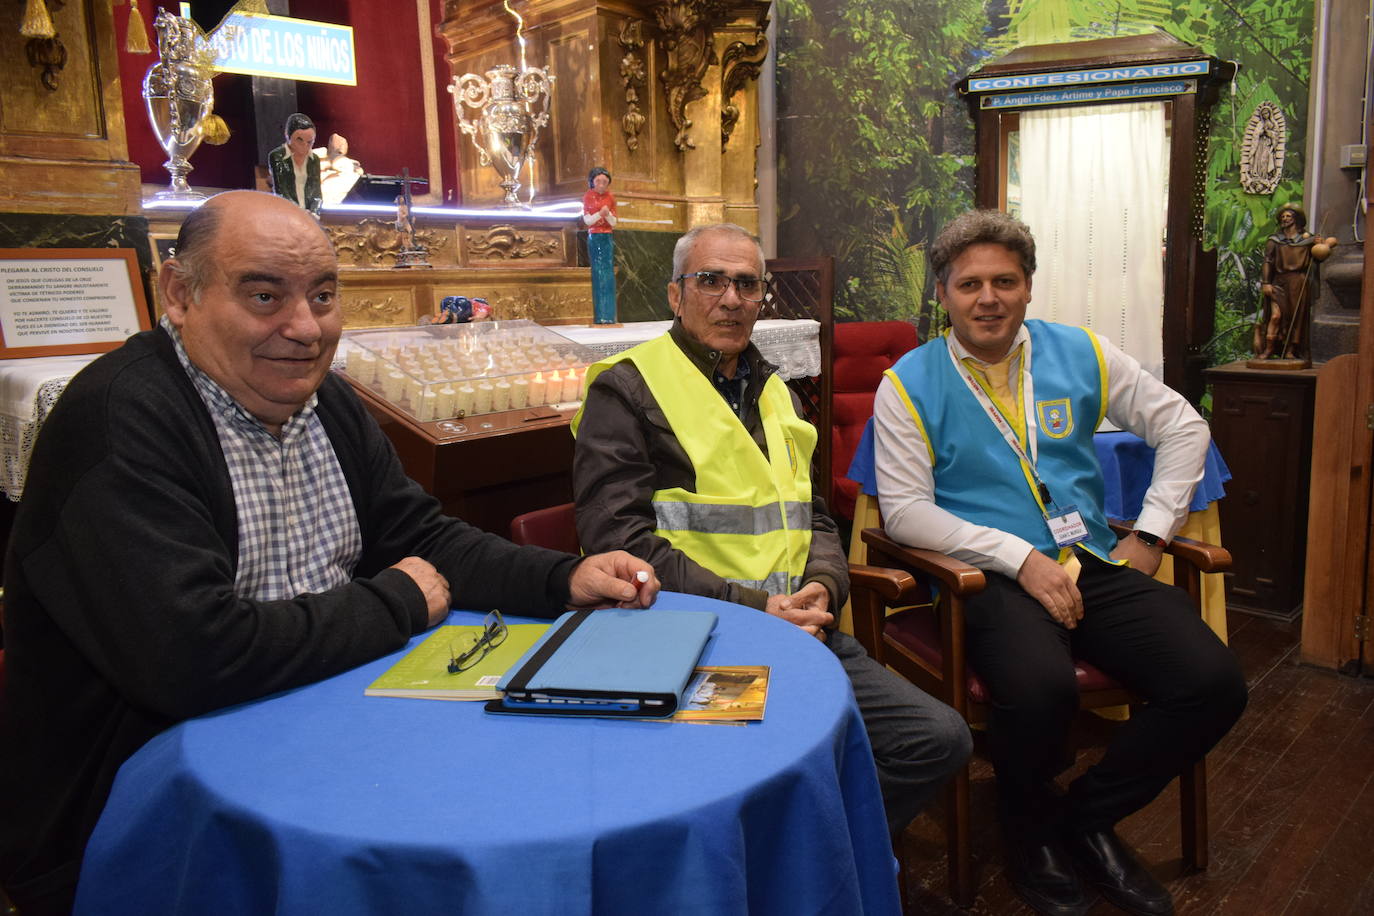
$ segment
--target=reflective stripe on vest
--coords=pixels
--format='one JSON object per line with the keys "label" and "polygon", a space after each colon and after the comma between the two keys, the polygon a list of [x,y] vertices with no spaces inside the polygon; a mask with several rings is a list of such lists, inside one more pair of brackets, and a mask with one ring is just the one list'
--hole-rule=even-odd
{"label": "reflective stripe on vest", "polygon": [[[588,368],[586,379],[588,387],[599,373],[625,358],[635,364],[692,464],[696,479],[696,491],[674,488],[656,490],[652,496],[657,533],[696,562],[730,582],[776,594],[788,594],[799,588],[810,548],[812,520],[810,466],[817,438],[816,428],[796,415],[786,385],[774,374],[766,382],[758,403],[769,454],[765,455],[707,377],[689,359],[667,333]],[[580,414],[572,424],[576,433]]]}
{"label": "reflective stripe on vest", "polygon": [[812,508],[810,503],[788,502],[783,505],[783,516],[779,516],[776,503],[761,507],[688,503],[669,501],[654,501],[658,529],[662,531],[697,530],[723,534],[759,535],[787,528],[811,528]]}

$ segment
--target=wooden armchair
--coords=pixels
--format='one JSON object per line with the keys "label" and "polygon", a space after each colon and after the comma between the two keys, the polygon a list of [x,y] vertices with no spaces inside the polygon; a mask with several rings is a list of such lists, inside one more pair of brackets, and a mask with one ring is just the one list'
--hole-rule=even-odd
{"label": "wooden armchair", "polygon": [[[933,551],[910,548],[893,541],[879,528],[862,531],[870,564],[911,573],[916,583],[894,595],[894,582],[875,587],[868,572],[851,583],[854,634],[872,657],[955,709],[970,725],[985,721],[988,696],[984,683],[966,666],[964,638],[964,601],[985,586],[984,572]],[[946,830],[951,898],[962,907],[971,905],[974,898],[974,876],[970,845],[970,784],[967,766],[952,778],[945,791],[947,806]],[[1180,774],[1182,853],[1186,865],[1201,869],[1207,865],[1207,825],[1205,761],[1199,761],[1191,770]],[[1220,572],[1230,567],[1230,555],[1224,548],[1176,537],[1166,552],[1173,556],[1175,584],[1185,589],[1196,606],[1201,607],[1201,572]],[[1093,666],[1079,660],[1075,663],[1081,708],[1090,709],[1127,704],[1135,700],[1127,689]],[[931,586],[938,587],[941,597],[933,609],[928,598]],[[907,607],[889,615],[887,609],[925,603],[921,606]],[[1130,529],[1112,524],[1119,535]]]}

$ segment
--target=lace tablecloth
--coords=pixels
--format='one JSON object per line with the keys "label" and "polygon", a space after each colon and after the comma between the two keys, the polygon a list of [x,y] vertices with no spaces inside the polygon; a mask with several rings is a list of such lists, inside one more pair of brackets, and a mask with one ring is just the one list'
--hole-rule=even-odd
{"label": "lace tablecloth", "polygon": [[95,359],[97,355],[81,355],[4,360],[0,362],[0,455],[3,459],[3,473],[0,477],[0,487],[11,501],[17,502],[21,498],[32,450],[42,423],[72,377]]}
{"label": "lace tablecloth", "polygon": [[[779,373],[784,380],[818,376],[821,372],[821,358],[819,342],[820,323],[812,319],[770,319],[757,321],[751,338],[767,360],[779,367]],[[671,327],[672,320],[630,323],[620,327],[576,325],[552,326],[548,328],[594,350],[602,358],[609,357],[664,333]]]}

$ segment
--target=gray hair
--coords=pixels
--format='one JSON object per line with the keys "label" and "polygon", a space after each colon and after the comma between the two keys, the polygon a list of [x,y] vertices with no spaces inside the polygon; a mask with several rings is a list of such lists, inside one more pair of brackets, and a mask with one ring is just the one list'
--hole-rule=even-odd
{"label": "gray hair", "polygon": [[929,252],[930,266],[941,284],[947,282],[952,263],[970,247],[979,244],[995,244],[1003,246],[1018,256],[1024,276],[1029,279],[1036,269],[1035,242],[1028,227],[1021,221],[1002,211],[986,209],[967,211],[954,219],[941,230]]}
{"label": "gray hair", "polygon": [[765,259],[761,243],[753,234],[738,224],[724,222],[693,227],[678,239],[674,247],[672,265],[672,279],[682,275],[697,241],[703,235],[714,233],[728,234],[750,241],[756,249],[759,267],[759,276],[763,278],[766,268]]}

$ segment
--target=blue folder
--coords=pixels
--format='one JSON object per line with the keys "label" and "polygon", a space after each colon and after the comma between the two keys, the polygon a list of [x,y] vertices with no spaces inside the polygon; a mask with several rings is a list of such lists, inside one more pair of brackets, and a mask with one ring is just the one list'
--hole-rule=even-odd
{"label": "blue folder", "polygon": [[504,696],[487,704],[488,712],[569,715],[665,717],[673,714],[717,620],[715,613],[703,611],[641,610],[605,609],[564,613],[497,684]]}

